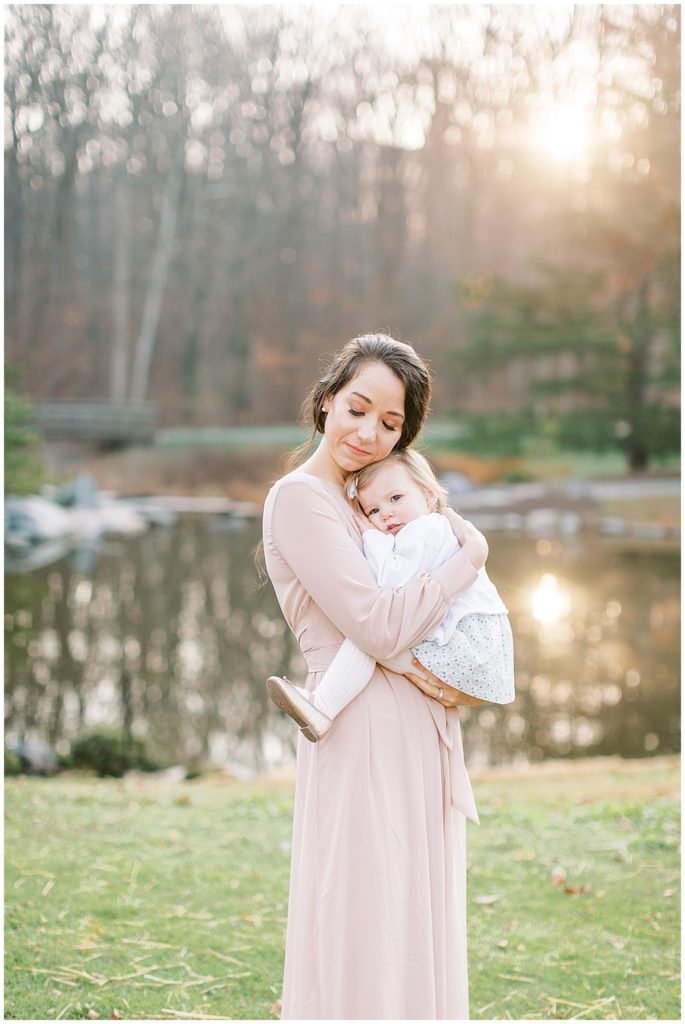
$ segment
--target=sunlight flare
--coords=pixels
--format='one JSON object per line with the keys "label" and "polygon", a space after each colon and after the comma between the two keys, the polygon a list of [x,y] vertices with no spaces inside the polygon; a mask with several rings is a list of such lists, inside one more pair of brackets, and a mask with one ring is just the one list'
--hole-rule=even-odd
{"label": "sunlight flare", "polygon": [[532,609],[534,617],[543,624],[550,625],[556,622],[562,617],[567,614],[570,608],[570,596],[560,588],[556,577],[552,574],[547,573],[542,576],[540,583],[533,593],[532,598]]}
{"label": "sunlight flare", "polygon": [[579,158],[586,154],[590,145],[591,138],[588,111],[586,106],[565,102],[551,105],[532,126],[532,140],[535,147],[549,156],[562,162]]}

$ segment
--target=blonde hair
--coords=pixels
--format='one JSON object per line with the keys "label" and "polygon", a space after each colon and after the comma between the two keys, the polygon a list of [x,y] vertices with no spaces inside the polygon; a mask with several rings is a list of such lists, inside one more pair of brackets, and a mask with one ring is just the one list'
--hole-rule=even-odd
{"label": "blonde hair", "polygon": [[357,473],[353,473],[347,478],[345,488],[346,497],[356,511],[365,514],[359,499],[359,494],[370,482],[377,473],[391,462],[396,462],[403,466],[414,483],[427,493],[434,504],[432,511],[441,511],[447,507],[447,490],[441,485],[427,459],[414,449],[407,448],[393,451],[384,459],[367,466]]}

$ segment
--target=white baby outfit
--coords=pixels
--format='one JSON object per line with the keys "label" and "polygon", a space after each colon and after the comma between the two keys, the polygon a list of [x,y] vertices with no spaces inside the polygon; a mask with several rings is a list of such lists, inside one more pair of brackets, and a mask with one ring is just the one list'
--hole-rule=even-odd
{"label": "white baby outfit", "polygon": [[[418,672],[412,664],[412,654],[433,674],[466,694],[495,703],[505,704],[514,700],[513,641],[506,608],[485,570],[480,568],[476,581],[453,602],[444,618],[426,639],[402,655],[382,664],[399,673]],[[403,586],[413,577],[422,572],[431,573],[461,548],[445,515],[432,513],[412,520],[394,535],[374,529],[366,531],[363,536],[365,555],[381,589],[393,589]],[[314,700],[321,710],[333,717],[361,691],[371,678],[377,661],[346,639],[316,690]]]}

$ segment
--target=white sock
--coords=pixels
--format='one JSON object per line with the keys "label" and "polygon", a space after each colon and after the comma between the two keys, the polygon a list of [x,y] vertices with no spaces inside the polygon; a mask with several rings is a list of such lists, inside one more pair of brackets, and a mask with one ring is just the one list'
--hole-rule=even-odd
{"label": "white sock", "polygon": [[370,680],[376,665],[376,660],[361,650],[351,641],[346,639],[326,672],[313,693],[313,699],[316,707],[331,718],[335,718],[364,688]]}

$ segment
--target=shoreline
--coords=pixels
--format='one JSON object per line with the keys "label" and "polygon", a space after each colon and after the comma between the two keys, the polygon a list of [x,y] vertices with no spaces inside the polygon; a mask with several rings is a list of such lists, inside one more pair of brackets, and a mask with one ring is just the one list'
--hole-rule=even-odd
{"label": "shoreline", "polygon": [[[623,758],[619,755],[602,755],[595,757],[569,758],[553,758],[538,762],[515,766],[509,765],[480,768],[467,768],[471,783],[552,782],[572,779],[579,780],[595,775],[601,777],[607,773],[624,774],[629,777],[635,776],[637,780],[645,765],[668,771],[681,765],[681,753],[675,753],[636,758]],[[210,773],[204,777],[204,781],[235,781],[245,785],[265,783],[295,784],[295,766],[284,768],[265,772],[246,783],[218,773]],[[203,778],[189,781],[202,782]]]}
{"label": "shoreline", "polygon": [[[614,779],[613,791],[619,778],[628,790],[638,795],[641,788],[641,778],[646,768],[668,774],[681,767],[681,753],[674,753],[636,758],[623,758],[619,755],[602,755],[595,757],[569,758],[553,758],[538,762],[516,766],[508,765],[479,768],[467,768],[472,785],[489,785],[498,783],[504,786],[529,784],[545,786],[563,782],[582,785],[594,777],[596,786],[592,796],[597,799],[606,787],[603,783],[610,778]],[[277,787],[291,789],[295,786],[296,772],[294,764],[260,773],[249,779],[243,779],[219,769],[211,770],[190,779],[159,773],[132,770],[119,778],[108,776],[101,778],[90,772],[68,769],[49,777],[20,775],[5,777],[5,782],[32,780],[84,783],[103,783],[123,788],[166,789],[221,785],[243,790]],[[668,792],[679,798],[680,786],[674,791],[672,786],[667,786]]]}

